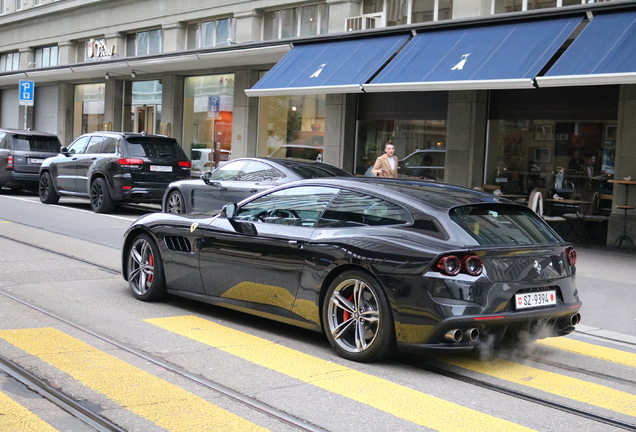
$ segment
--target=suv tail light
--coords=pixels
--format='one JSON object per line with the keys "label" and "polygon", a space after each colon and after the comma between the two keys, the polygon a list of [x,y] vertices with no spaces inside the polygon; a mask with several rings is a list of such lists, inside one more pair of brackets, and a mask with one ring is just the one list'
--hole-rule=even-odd
{"label": "suv tail light", "polygon": [[575,250],[571,245],[570,247],[566,248],[565,252],[568,262],[571,267],[575,267],[577,260],[577,254]]}
{"label": "suv tail light", "polygon": [[144,163],[143,159],[133,158],[121,158],[117,160],[117,163],[121,166],[128,166],[136,168],[142,166]]}
{"label": "suv tail light", "polygon": [[450,276],[454,276],[460,273],[467,274],[471,276],[479,276],[483,271],[483,262],[477,255],[471,254],[465,254],[464,256],[448,255],[442,256],[436,263],[434,267],[442,273]]}
{"label": "suv tail light", "polygon": [[9,169],[13,169],[14,165],[13,155],[8,155],[7,158],[7,163],[6,168]]}
{"label": "suv tail light", "polygon": [[179,161],[178,164],[181,167],[189,169],[192,167],[192,163],[189,161]]}

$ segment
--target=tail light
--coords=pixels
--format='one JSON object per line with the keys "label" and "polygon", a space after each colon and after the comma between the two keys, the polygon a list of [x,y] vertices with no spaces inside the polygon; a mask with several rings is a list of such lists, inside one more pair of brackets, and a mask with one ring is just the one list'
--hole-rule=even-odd
{"label": "tail light", "polygon": [[571,267],[575,267],[577,260],[577,254],[574,248],[570,246],[571,247],[566,248],[565,252],[566,256],[568,262]]}
{"label": "tail light", "polygon": [[483,271],[483,262],[477,255],[471,254],[466,254],[465,256],[447,255],[441,257],[437,262],[435,266],[441,273],[451,276],[454,276],[460,273],[467,274],[471,276],[479,276]]}
{"label": "tail light", "polygon": [[179,161],[178,164],[178,166],[189,169],[193,166],[192,165],[190,161]]}
{"label": "tail light", "polygon": [[7,163],[6,168],[9,169],[13,169],[14,166],[14,162],[13,157],[14,156],[11,155],[7,156]]}
{"label": "tail light", "polygon": [[117,163],[121,166],[127,166],[135,168],[142,166],[144,163],[143,159],[133,158],[121,158],[117,160]]}

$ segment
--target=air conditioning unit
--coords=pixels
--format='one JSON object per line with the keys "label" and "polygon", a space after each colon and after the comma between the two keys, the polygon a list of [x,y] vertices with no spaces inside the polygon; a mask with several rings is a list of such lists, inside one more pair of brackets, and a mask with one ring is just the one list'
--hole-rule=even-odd
{"label": "air conditioning unit", "polygon": [[360,16],[350,17],[346,19],[345,24],[345,31],[352,31],[369,29],[373,29],[380,26],[380,15],[362,15]]}

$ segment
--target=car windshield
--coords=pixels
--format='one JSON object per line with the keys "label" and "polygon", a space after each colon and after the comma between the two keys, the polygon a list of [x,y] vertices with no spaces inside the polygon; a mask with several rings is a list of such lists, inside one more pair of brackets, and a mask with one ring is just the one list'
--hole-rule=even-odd
{"label": "car windshield", "polygon": [[57,137],[51,136],[18,135],[17,135],[13,135],[13,145],[15,150],[30,151],[34,151],[56,153],[60,151],[61,145]]}
{"label": "car windshield", "polygon": [[291,166],[290,169],[303,178],[309,179],[310,178],[333,177],[352,177],[349,173],[345,171],[335,167],[324,166],[314,165],[297,165],[295,166]]}
{"label": "car windshield", "polygon": [[163,157],[167,157],[182,158],[182,151],[178,143],[174,140],[165,138],[143,137],[127,137],[128,147],[128,152],[130,157],[146,157],[150,158]]}
{"label": "car windshield", "polygon": [[540,219],[536,214],[529,209],[521,206],[496,204],[482,204],[480,205],[469,205],[452,208],[450,212],[450,218],[454,222],[473,238],[478,245],[524,245],[554,243],[560,241]]}

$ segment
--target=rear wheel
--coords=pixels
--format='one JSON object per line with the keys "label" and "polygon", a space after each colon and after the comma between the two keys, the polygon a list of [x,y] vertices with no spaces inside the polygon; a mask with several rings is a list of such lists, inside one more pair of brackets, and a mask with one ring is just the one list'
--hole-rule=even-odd
{"label": "rear wheel", "polygon": [[47,204],[54,204],[58,202],[60,198],[59,194],[55,190],[50,172],[44,172],[40,177],[38,191],[41,202]]}
{"label": "rear wheel", "polygon": [[100,177],[100,178],[95,179],[91,185],[90,192],[90,200],[93,211],[97,213],[109,213],[113,211],[115,207],[115,201],[111,198],[105,179]]}
{"label": "rear wheel", "polygon": [[166,288],[164,271],[158,247],[152,238],[146,234],[141,234],[131,243],[127,253],[127,278],[131,289],[136,298],[143,301],[152,301],[159,300],[166,295]]}
{"label": "rear wheel", "polygon": [[392,356],[396,350],[395,332],[392,314],[387,297],[377,281],[365,272],[355,270],[345,272],[337,277],[331,284],[326,296],[322,312],[324,330],[330,343],[339,355],[350,360],[362,362],[376,361]]}
{"label": "rear wheel", "polygon": [[181,214],[185,213],[185,203],[184,198],[181,192],[177,190],[173,190],[168,196],[166,204],[166,213]]}

